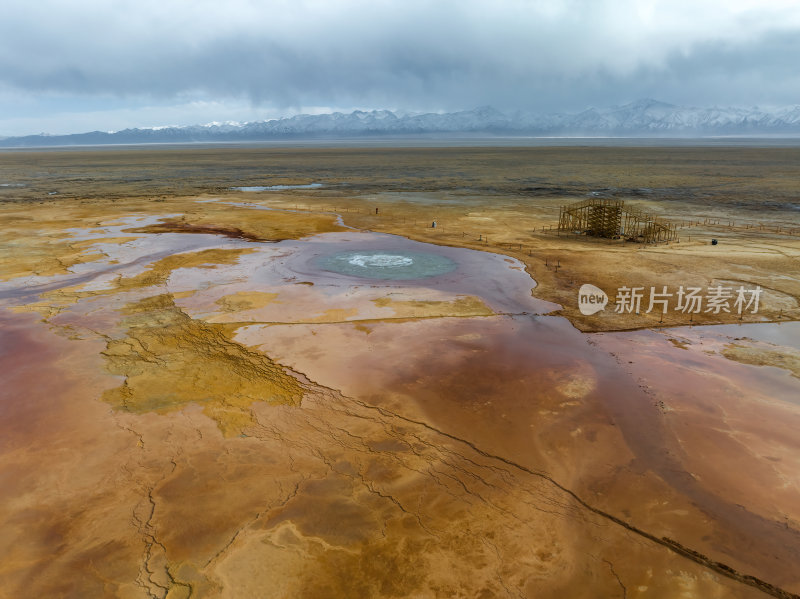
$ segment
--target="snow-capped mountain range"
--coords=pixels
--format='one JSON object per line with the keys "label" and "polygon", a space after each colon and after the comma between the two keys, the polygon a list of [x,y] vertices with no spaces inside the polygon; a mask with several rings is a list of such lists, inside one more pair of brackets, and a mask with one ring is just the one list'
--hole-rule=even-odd
{"label": "snow-capped mountain range", "polygon": [[534,136],[687,137],[730,135],[800,135],[800,105],[775,109],[715,107],[707,108],[684,107],[648,99],[609,108],[591,108],[575,114],[539,114],[520,111],[506,114],[488,106],[460,112],[401,115],[387,110],[361,111],[315,115],[304,114],[282,119],[244,123],[214,123],[203,125],[130,129],[114,132],[95,132],[67,135],[37,135],[0,139],[0,146],[9,147],[106,144],[262,141],[292,139],[359,138],[368,137],[469,135]]}

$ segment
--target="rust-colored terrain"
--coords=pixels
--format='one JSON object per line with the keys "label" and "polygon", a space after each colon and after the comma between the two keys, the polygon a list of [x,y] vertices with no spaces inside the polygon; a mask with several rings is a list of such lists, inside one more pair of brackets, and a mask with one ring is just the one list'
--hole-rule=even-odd
{"label": "rust-colored terrain", "polygon": [[[0,597],[679,597],[795,597],[800,595],[800,226],[797,173],[800,150],[788,148],[612,148],[280,149],[234,147],[3,152],[0,162]],[[616,313],[612,305],[590,317],[578,313],[577,290],[585,282],[610,292],[622,286],[739,285],[764,289],[758,313]],[[680,223],[680,242],[651,247],[552,232],[561,205],[589,197],[616,197]],[[352,278],[320,269],[317,257],[348,248],[436,254],[458,265],[450,274],[406,281]],[[309,185],[323,187],[243,192],[236,186]]]}

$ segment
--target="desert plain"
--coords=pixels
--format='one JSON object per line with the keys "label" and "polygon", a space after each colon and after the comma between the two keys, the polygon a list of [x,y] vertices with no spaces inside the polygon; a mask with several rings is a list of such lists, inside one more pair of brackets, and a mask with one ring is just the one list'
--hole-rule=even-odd
{"label": "desert plain", "polygon": [[[0,160],[0,597],[421,597],[798,597],[800,586],[800,148],[717,145],[482,147],[156,147],[1,151]],[[618,288],[742,287],[761,290],[758,310],[641,310],[580,313],[577,290],[589,282],[613,296]],[[658,246],[556,231],[560,207],[589,198],[615,198],[677,224],[679,240]],[[440,269],[393,277],[385,259],[401,267],[424,259]]]}

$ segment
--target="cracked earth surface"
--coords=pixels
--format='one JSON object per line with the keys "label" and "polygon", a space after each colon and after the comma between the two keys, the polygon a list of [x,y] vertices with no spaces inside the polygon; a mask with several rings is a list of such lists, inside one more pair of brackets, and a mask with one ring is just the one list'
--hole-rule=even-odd
{"label": "cracked earth surface", "polygon": [[442,277],[403,283],[354,279],[314,270],[312,257],[354,243],[361,247],[420,248],[407,240],[343,230],[331,215],[258,212],[255,234],[241,235],[255,211],[206,203],[202,227],[183,224],[180,214],[196,209],[194,199],[174,202],[159,215],[152,206],[100,215],[76,206],[46,224],[7,210],[14,259],[4,261],[1,297],[0,501],[0,596],[237,597],[791,597],[800,593],[800,465],[797,461],[798,383],[792,367],[764,367],[755,350],[795,355],[787,339],[744,339],[705,328],[585,335],[549,312],[557,306],[530,297],[534,283],[515,260],[476,251],[429,247],[459,262],[460,270]]}

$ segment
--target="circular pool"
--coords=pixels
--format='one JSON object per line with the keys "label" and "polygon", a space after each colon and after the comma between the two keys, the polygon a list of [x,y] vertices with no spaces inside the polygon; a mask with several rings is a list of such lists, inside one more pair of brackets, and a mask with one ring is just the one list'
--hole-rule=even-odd
{"label": "circular pool", "polygon": [[357,277],[387,280],[406,280],[432,277],[453,271],[458,266],[455,262],[444,256],[436,254],[390,250],[357,250],[340,252],[322,256],[317,261],[317,265],[324,270]]}

